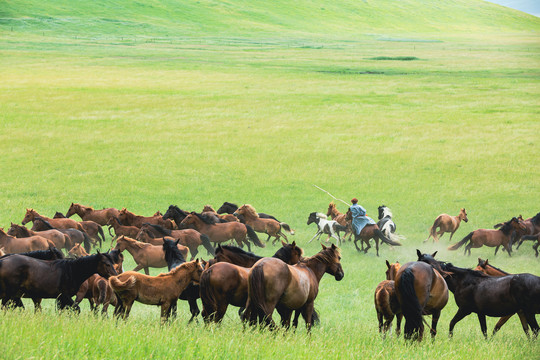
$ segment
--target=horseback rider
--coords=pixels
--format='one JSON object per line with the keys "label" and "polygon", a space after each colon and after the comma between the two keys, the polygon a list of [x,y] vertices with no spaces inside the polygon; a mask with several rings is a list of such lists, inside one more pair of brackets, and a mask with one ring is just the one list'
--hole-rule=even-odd
{"label": "horseback rider", "polygon": [[358,236],[366,225],[376,225],[375,221],[366,215],[366,210],[360,205],[358,205],[358,199],[354,198],[351,201],[352,204],[349,209],[350,209],[352,216],[352,224],[354,231]]}

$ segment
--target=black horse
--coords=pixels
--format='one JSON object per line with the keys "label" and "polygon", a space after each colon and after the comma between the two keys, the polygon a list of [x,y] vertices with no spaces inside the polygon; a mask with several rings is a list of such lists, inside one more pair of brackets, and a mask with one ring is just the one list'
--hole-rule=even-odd
{"label": "black horse", "polygon": [[5,304],[11,301],[17,304],[23,295],[33,299],[37,311],[41,309],[40,303],[42,298],[51,298],[56,299],[57,307],[61,310],[68,307],[78,310],[72,299],[84,281],[93,274],[97,273],[106,278],[116,274],[111,256],[99,253],[77,259],[63,259],[50,261],[42,260],[16,254],[8,256],[0,260],[0,296]]}
{"label": "black horse", "polygon": [[[217,211],[218,214],[228,213],[229,214],[233,214],[239,208],[236,204],[228,202],[224,202],[223,204]],[[272,219],[277,221],[281,222],[274,217],[274,216],[264,213],[258,212],[259,217],[262,218]],[[239,215],[237,216],[240,222],[245,223],[245,220],[243,215]]]}
{"label": "black horse", "polygon": [[[477,314],[483,335],[487,338],[486,316],[495,317],[507,316],[519,312],[523,314],[535,337],[539,334],[540,329],[534,315],[540,313],[540,277],[527,273],[511,275],[500,277],[492,277],[470,269],[460,268],[448,263],[435,260],[433,256],[428,254],[419,254],[419,261],[426,262],[442,274],[450,290],[453,294],[459,310],[450,322],[449,335],[452,336],[454,327],[459,321],[473,312]],[[525,332],[528,336],[527,324],[522,324]]]}

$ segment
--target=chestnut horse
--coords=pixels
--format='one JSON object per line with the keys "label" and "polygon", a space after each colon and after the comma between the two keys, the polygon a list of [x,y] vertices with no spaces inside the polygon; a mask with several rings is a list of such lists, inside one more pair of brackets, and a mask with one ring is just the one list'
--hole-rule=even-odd
{"label": "chestnut horse", "polygon": [[161,216],[155,216],[147,217],[136,215],[125,208],[123,208],[119,213],[118,217],[122,224],[130,226],[135,226],[139,228],[145,223],[148,223],[160,225],[168,229],[172,229],[174,228],[172,220],[166,219],[166,220]]}
{"label": "chestnut horse", "polygon": [[179,224],[179,227],[184,228],[192,228],[209,237],[211,242],[218,243],[234,239],[241,248],[245,242],[249,250],[251,249],[248,239],[254,242],[254,244],[260,247],[266,246],[262,243],[261,243],[253,229],[248,225],[237,222],[218,223],[208,217],[192,212]]}
{"label": "chestnut horse", "polygon": [[[133,270],[134,272],[144,269],[145,274],[149,275],[149,267],[158,268],[168,267],[166,262],[162,246],[158,246],[140,242],[134,239],[122,236],[116,240],[116,245],[114,249],[121,251],[127,250],[132,256],[137,265]],[[187,247],[180,245],[177,246],[186,259],[189,251]]]}
{"label": "chestnut horse", "polygon": [[[447,214],[442,214],[438,216],[435,220],[433,226],[429,230],[429,236],[424,242],[428,241],[430,237],[433,237],[433,242],[438,241],[441,236],[446,232],[451,232],[450,236],[449,241],[451,241],[453,235],[457,230],[462,220],[468,222],[467,214],[465,208],[461,208],[460,213],[456,216],[451,216]],[[437,227],[439,229],[437,232]]]}
{"label": "chestnut horse", "polygon": [[[93,221],[88,220],[86,221],[79,221],[79,222],[84,230],[93,241],[92,242],[94,246],[99,242],[101,248],[102,243],[105,239],[103,231],[100,225]],[[62,213],[56,212],[52,220],[63,219],[68,219]]]}
{"label": "chestnut horse", "polygon": [[77,258],[87,256],[90,254],[85,251],[85,250],[80,244],[76,244],[69,250],[68,255],[69,255],[74,258]]}
{"label": "chestnut horse", "polygon": [[[223,318],[229,305],[235,306],[240,308],[239,314],[245,306],[247,300],[248,274],[250,269],[256,262],[262,258],[239,248],[227,246],[217,248],[215,259],[217,262],[204,271],[201,276],[200,285],[200,293],[203,306],[202,317],[207,322],[211,321],[220,322]],[[273,257],[281,260],[288,264],[293,265],[300,261],[302,254],[302,249],[296,246],[295,242],[288,244],[282,242],[283,247],[276,252]]]}
{"label": "chestnut horse", "polygon": [[[354,234],[354,244],[358,252],[359,251],[364,251],[365,254],[371,247],[369,240],[374,238],[376,247],[376,253],[379,257],[379,239],[383,242],[393,246],[401,246],[401,243],[393,241],[389,239],[384,235],[376,224],[369,224],[364,226],[359,234]],[[346,220],[351,222],[352,218],[352,214],[349,208],[346,214]],[[358,248],[357,243],[360,239],[362,248]],[[364,243],[366,244],[366,248],[364,250]]]}
{"label": "chestnut horse", "polygon": [[511,248],[510,244],[511,236],[513,231],[523,231],[525,227],[522,222],[515,217],[514,216],[511,220],[505,223],[498,229],[479,229],[470,233],[459,242],[449,247],[448,250],[456,250],[469,241],[469,243],[465,248],[464,254],[469,253],[469,257],[471,254],[471,248],[479,248],[485,245],[491,247],[496,247],[495,256],[501,244],[507,251],[509,256],[511,256]]}
{"label": "chestnut horse", "polygon": [[[33,209],[26,209],[26,213],[21,223],[23,225],[29,222],[33,222],[37,218],[41,218],[49,222],[51,226],[57,229],[64,229],[73,228],[84,232],[85,231],[81,224],[73,219],[65,218],[61,218],[53,219],[43,216],[38,213]],[[32,230],[38,231],[33,226]]]}
{"label": "chestnut horse", "polygon": [[45,238],[53,242],[56,248],[60,249],[64,249],[68,251],[71,249],[72,245],[71,239],[68,235],[63,233],[58,230],[54,229],[36,232],[28,229],[24,226],[19,225],[17,224],[11,223],[11,226],[6,234],[20,238],[25,238],[33,236],[40,236]]}
{"label": "chestnut horse", "polygon": [[348,240],[351,241],[351,236],[353,235],[353,231],[351,222],[346,219],[346,214],[344,214],[338,211],[336,204],[334,202],[330,202],[326,215],[331,217],[331,219],[336,221],[341,225],[346,227],[347,229],[344,234],[343,239],[344,239],[348,236]]}
{"label": "chestnut horse", "polygon": [[162,324],[167,321],[171,313],[172,304],[176,304],[180,295],[192,281],[199,282],[201,274],[203,270],[198,259],[196,260],[182,264],[169,272],[160,274],[157,276],[150,276],[131,271],[126,272],[120,275],[111,277],[108,281],[119,299],[121,300],[115,309],[115,315],[120,316],[127,319],[135,300],[144,304],[161,306],[161,320]]}
{"label": "chestnut horse", "polygon": [[340,262],[341,258],[337,247],[333,244],[329,247],[322,246],[322,250],[314,256],[302,259],[298,264],[291,266],[278,259],[272,258],[264,258],[258,261],[251,269],[248,276],[248,300],[246,306],[246,317],[249,317],[251,324],[255,324],[258,318],[259,322],[269,325],[271,329],[276,328],[271,316],[275,309],[280,313],[282,326],[289,328],[292,311],[297,310],[292,326],[297,327],[298,319],[300,312],[305,320],[308,331],[311,330],[314,301],[318,293],[320,280],[325,273],[333,275],[338,282],[345,276]]}
{"label": "chestnut horse", "polygon": [[6,253],[19,253],[31,251],[42,250],[47,250],[50,246],[55,247],[54,243],[46,238],[37,235],[23,238],[17,238],[13,236],[9,235],[4,232],[3,228],[0,228],[0,247],[3,247]]}
{"label": "chestnut horse", "polygon": [[401,266],[399,262],[392,264],[386,261],[387,268],[386,273],[386,280],[379,283],[375,291],[374,297],[375,307],[379,324],[379,332],[386,334],[390,328],[395,315],[397,320],[396,327],[396,333],[399,337],[401,330],[401,323],[403,316],[395,290],[395,277],[398,271]]}
{"label": "chestnut horse", "polygon": [[66,235],[68,235],[71,241],[71,244],[83,244],[86,251],[89,252],[91,251],[91,241],[88,235],[85,231],[81,231],[73,228],[63,229],[57,229],[52,226],[48,221],[40,217],[34,219],[32,231],[43,231],[55,229]]}
{"label": "chestnut horse", "polygon": [[[106,225],[110,226],[109,227],[109,233],[112,237],[111,231],[111,227],[114,229],[115,233],[114,237],[116,237],[124,235],[135,239],[140,229],[138,227],[134,226],[128,226],[122,225],[122,224],[118,218],[118,217],[114,216],[109,219],[109,220]],[[114,239],[110,241],[114,241]]]}
{"label": "chestnut horse", "polygon": [[275,237],[272,243],[274,245],[278,241],[281,235],[288,243],[286,235],[281,231],[284,229],[294,236],[294,230],[291,229],[288,224],[284,223],[271,219],[260,218],[254,207],[248,204],[244,204],[235,211],[233,215],[235,216],[242,215],[245,220],[245,224],[251,226],[255,231],[267,234],[268,238],[266,239],[267,243],[271,237]]}
{"label": "chestnut horse", "polygon": [[[432,323],[430,331],[432,338],[436,335],[437,324],[440,317],[441,311],[446,305],[449,298],[448,287],[442,275],[430,265],[424,262],[417,261],[403,264],[397,272],[395,280],[395,289],[402,313],[405,319],[404,335],[405,339],[413,339],[422,340],[424,331],[423,315],[432,315]],[[417,249],[417,256],[423,255]],[[435,256],[436,252],[432,255]]]}
{"label": "chestnut horse", "polygon": [[107,225],[111,217],[118,217],[119,213],[119,210],[115,208],[108,208],[100,210],[96,210],[92,207],[79,204],[75,203],[71,203],[71,205],[66,215],[67,218],[69,218],[76,213],[82,220],[86,221],[90,220],[95,222],[102,226]]}

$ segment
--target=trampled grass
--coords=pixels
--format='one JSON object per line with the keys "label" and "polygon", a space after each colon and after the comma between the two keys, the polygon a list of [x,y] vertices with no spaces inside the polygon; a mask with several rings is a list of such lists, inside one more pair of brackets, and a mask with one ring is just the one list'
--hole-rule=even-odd
{"label": "trampled grass", "polygon": [[[115,358],[182,357],[215,358],[362,358],[470,358],[474,353],[486,358],[538,358],[539,342],[527,341],[517,319],[511,319],[494,339],[484,341],[474,314],[457,324],[453,340],[447,339],[448,323],[457,310],[452,296],[440,319],[437,339],[409,345],[400,338],[380,338],[372,298],[375,287],[384,277],[384,260],[414,261],[416,248],[431,252],[439,249],[438,258],[471,268],[479,255],[507,271],[540,273],[538,261],[527,243],[510,258],[503,252],[494,257],[492,248],[473,249],[473,257],[447,251],[447,234],[439,244],[422,244],[435,217],[443,211],[456,216],[461,206],[467,209],[470,221],[462,225],[453,240],[457,241],[474,229],[485,228],[519,214],[529,218],[537,213],[540,171],[536,165],[540,129],[538,106],[539,69],[538,19],[515,20],[518,15],[498,12],[499,33],[487,17],[468,24],[469,31],[450,31],[458,26],[425,24],[415,33],[413,20],[385,29],[382,19],[348,33],[337,31],[349,23],[336,21],[345,7],[326,7],[330,20],[306,27],[300,11],[286,23],[277,12],[272,19],[285,23],[278,26],[262,13],[255,19],[265,25],[248,35],[245,28],[226,26],[240,12],[253,22],[247,3],[219,4],[227,17],[198,33],[192,28],[210,22],[209,15],[191,23],[173,20],[157,8],[145,13],[137,2],[126,17],[147,27],[121,23],[122,2],[109,2],[108,16],[87,10],[82,2],[59,3],[58,8],[27,1],[27,20],[21,6],[11,4],[2,15],[0,39],[0,163],[4,172],[0,180],[0,224],[20,223],[28,206],[51,217],[55,211],[66,212],[72,201],[100,208],[113,206],[148,215],[174,204],[184,209],[200,211],[205,203],[218,207],[223,202],[251,203],[257,209],[274,215],[297,230],[294,240],[311,256],[321,245],[307,243],[316,230],[305,225],[310,211],[326,211],[331,198],[311,185],[316,184],[347,201],[355,195],[373,218],[382,203],[392,209],[399,233],[407,237],[402,248],[381,247],[381,256],[358,254],[350,242],[342,246],[345,277],[340,283],[325,275],[316,304],[323,322],[308,336],[303,328],[286,334],[244,330],[233,307],[222,326],[205,328],[202,324],[187,325],[187,303],[180,304],[179,320],[160,328],[158,307],[136,305],[127,323],[91,317],[85,303],[81,316],[57,315],[49,299],[42,314],[34,314],[30,303],[24,312],[3,312],[0,329],[5,358]],[[472,21],[485,12],[475,8],[464,17]],[[417,61],[378,61],[380,57],[396,59],[414,57]],[[271,255],[277,248],[255,249],[258,254]],[[497,319],[489,318],[487,327],[491,330]],[[134,266],[128,254],[127,270]],[[403,2],[403,12],[413,2]]]}

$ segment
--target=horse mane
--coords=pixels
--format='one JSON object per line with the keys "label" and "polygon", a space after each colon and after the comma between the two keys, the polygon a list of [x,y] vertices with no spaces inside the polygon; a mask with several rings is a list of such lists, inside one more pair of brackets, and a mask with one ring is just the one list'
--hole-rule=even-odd
{"label": "horse mane", "polygon": [[212,217],[205,214],[201,214],[194,212],[191,213],[191,214],[196,216],[202,221],[207,224],[212,225],[216,224],[217,222],[216,218],[212,216]]}
{"label": "horse mane", "polygon": [[114,264],[117,264],[119,262],[121,253],[119,250],[115,249],[108,251],[108,254],[111,258],[112,259]]}
{"label": "horse mane", "polygon": [[384,206],[383,207],[383,218],[388,216],[388,217],[392,218],[393,215],[391,211],[388,207]]}
{"label": "horse mane", "polygon": [[74,271],[74,267],[88,267],[96,262],[100,255],[106,256],[112,263],[113,261],[110,255],[104,253],[100,253],[73,259],[64,259],[52,260],[55,267],[60,269],[62,274],[61,283],[68,284],[72,283],[80,271]]}
{"label": "horse mane", "polygon": [[19,228],[21,232],[22,231],[24,237],[30,237],[31,235],[29,231],[29,229],[24,226],[23,226],[16,224],[12,224],[15,225],[18,230]]}
{"label": "horse mane", "polygon": [[486,265],[496,270],[501,272],[502,273],[509,275],[510,275],[509,273],[501,269],[494,266],[490,263],[487,264],[489,265]]}
{"label": "horse mane", "polygon": [[231,207],[236,207],[234,208],[238,209],[238,205],[230,202],[223,202],[225,203],[223,204]]}
{"label": "horse mane", "polygon": [[250,215],[254,217],[259,218],[259,215],[253,206],[249,204],[244,204],[243,206]]}
{"label": "horse mane", "polygon": [[120,219],[116,216],[113,215],[112,218],[113,218],[117,221],[119,225],[123,226],[123,224]]}
{"label": "horse mane", "polygon": [[313,213],[317,218],[328,219],[327,215],[323,213],[317,212],[315,213]]}
{"label": "horse mane", "polygon": [[[37,259],[45,260],[58,259],[64,259],[64,256],[62,252],[55,247],[50,246],[49,249],[45,250],[40,250],[32,251],[28,252],[18,253],[15,255],[22,255],[30,257]],[[1,259],[2,259],[15,254],[7,254],[0,258]],[[55,257],[53,258],[50,257],[54,255]]]}
{"label": "horse mane", "polygon": [[531,218],[531,221],[533,224],[540,225],[540,212],[535,215],[535,216]]}
{"label": "horse mane", "polygon": [[[476,271],[472,269],[468,268],[463,268],[457,267],[450,263],[438,261],[438,262],[443,270],[452,273],[456,273],[462,275],[469,275],[475,277],[489,277],[489,276],[480,271]],[[452,274],[449,275],[452,276]]]}
{"label": "horse mane", "polygon": [[506,235],[509,235],[512,230],[511,222],[512,222],[514,218],[512,218],[512,219],[504,223],[503,224],[499,229],[501,231]]}
{"label": "horse mane", "polygon": [[44,225],[50,229],[55,229],[50,223],[49,221],[41,217],[37,217],[34,219],[34,223],[37,219],[37,221],[42,221]]}
{"label": "horse mane", "polygon": [[182,264],[172,269],[167,273],[161,273],[155,277],[164,277],[174,275],[183,269],[190,268],[196,265],[194,261],[189,261],[191,262],[185,262]]}
{"label": "horse mane", "polygon": [[223,248],[224,249],[231,252],[236,254],[242,257],[247,257],[251,259],[259,259],[263,258],[251,252],[248,252],[238,247],[229,245],[222,245],[215,249],[216,254],[219,252],[223,252]]}
{"label": "horse mane", "polygon": [[146,247],[151,244],[141,242],[131,238],[123,236],[124,240],[126,240],[128,243],[138,247],[138,248],[142,249]]}
{"label": "horse mane", "polygon": [[[284,246],[279,249],[276,252],[272,257],[277,258],[285,262],[285,263],[289,263],[292,257],[292,246]],[[303,253],[303,251],[301,248],[297,247],[296,248],[300,250],[300,255],[304,254]]]}
{"label": "horse mane", "polygon": [[147,223],[142,224],[145,225],[146,225],[151,227],[160,233],[167,236],[171,236],[171,230],[165,228],[160,225]]}
{"label": "horse mane", "polygon": [[335,257],[334,252],[339,256],[341,252],[337,248],[333,251],[332,247],[327,247],[316,254],[310,257],[304,258],[299,261],[302,263],[306,263],[310,261],[317,260],[323,263],[330,264],[334,261]]}

